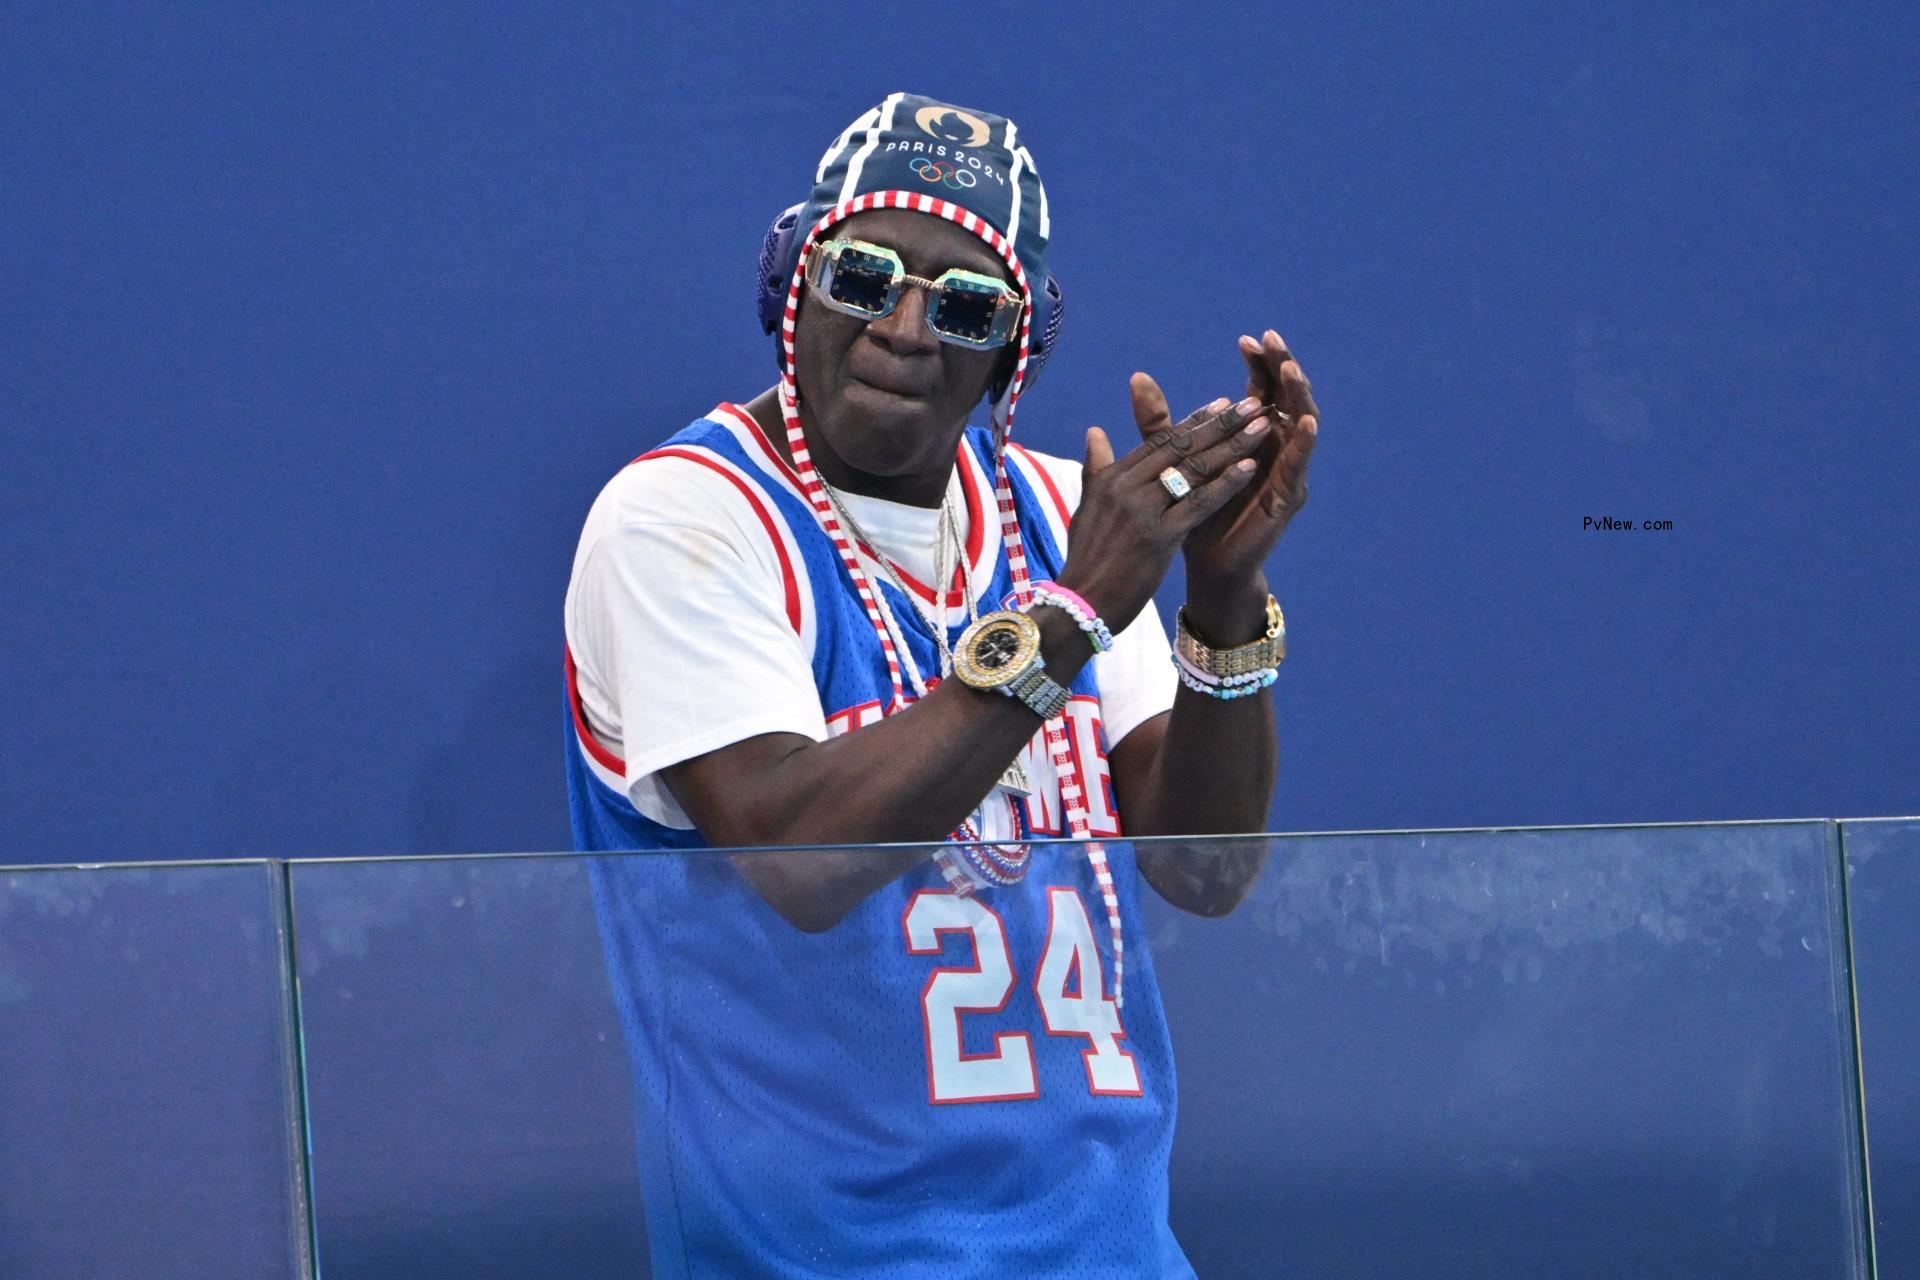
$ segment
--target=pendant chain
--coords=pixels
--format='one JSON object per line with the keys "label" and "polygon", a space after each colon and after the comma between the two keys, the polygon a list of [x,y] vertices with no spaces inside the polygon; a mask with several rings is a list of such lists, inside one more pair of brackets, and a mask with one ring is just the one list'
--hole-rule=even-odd
{"label": "pendant chain", "polygon": [[[946,616],[957,556],[969,620],[977,622],[978,610],[974,595],[972,573],[958,529],[951,492],[942,497],[938,529],[935,574],[938,596],[934,611],[927,610],[908,587],[893,562],[856,521],[833,486],[821,484],[840,519],[857,542],[869,551],[888,579],[907,600],[932,633],[940,654],[940,678],[945,679],[952,671],[952,656]],[[899,633],[899,626],[886,599],[876,593],[876,601],[918,685],[924,686]],[[925,695],[923,686],[915,692]]]}

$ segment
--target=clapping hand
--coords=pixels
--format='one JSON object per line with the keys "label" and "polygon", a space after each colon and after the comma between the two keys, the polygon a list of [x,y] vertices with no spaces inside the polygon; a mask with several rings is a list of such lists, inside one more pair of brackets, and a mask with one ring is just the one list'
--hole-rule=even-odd
{"label": "clapping hand", "polygon": [[1190,545],[1194,531],[1233,506],[1262,473],[1257,456],[1272,434],[1272,417],[1254,397],[1233,405],[1221,398],[1173,424],[1160,389],[1147,374],[1137,372],[1130,381],[1133,411],[1142,442],[1117,461],[1109,438],[1100,427],[1088,428],[1081,501],[1074,516],[1069,555],[1058,580],[1090,601],[1116,632],[1129,623],[1159,586],[1177,550]]}
{"label": "clapping hand", "polygon": [[[1279,334],[1269,328],[1259,340],[1243,334],[1237,344],[1248,369],[1246,396],[1272,408],[1265,415],[1273,425],[1253,455],[1258,473],[1188,534],[1184,546],[1190,592],[1209,590],[1225,593],[1255,578],[1285,529],[1307,500],[1306,469],[1317,438],[1320,417],[1307,377]],[[1163,415],[1165,400],[1150,378],[1136,374],[1133,388],[1137,413],[1143,399],[1150,408],[1157,400]]]}

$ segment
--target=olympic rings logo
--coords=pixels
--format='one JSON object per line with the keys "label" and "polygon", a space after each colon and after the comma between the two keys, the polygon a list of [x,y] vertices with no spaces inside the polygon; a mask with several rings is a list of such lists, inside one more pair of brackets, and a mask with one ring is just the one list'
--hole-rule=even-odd
{"label": "olympic rings logo", "polygon": [[942,184],[953,189],[967,189],[977,185],[977,178],[971,171],[945,161],[937,161],[924,157],[916,157],[910,164],[910,170],[923,180],[931,183]]}

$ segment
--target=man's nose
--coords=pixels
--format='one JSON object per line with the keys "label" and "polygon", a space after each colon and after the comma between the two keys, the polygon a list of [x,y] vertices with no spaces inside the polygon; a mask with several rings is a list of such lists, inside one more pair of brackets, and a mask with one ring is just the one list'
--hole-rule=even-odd
{"label": "man's nose", "polygon": [[936,348],[939,341],[926,325],[926,309],[929,304],[926,291],[915,285],[904,285],[895,306],[887,315],[869,323],[869,331],[888,348],[899,353],[908,353]]}

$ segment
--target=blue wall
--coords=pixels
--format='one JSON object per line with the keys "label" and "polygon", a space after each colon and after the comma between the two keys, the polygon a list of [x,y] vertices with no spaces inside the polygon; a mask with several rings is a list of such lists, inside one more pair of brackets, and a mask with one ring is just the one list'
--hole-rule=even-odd
{"label": "blue wall", "polygon": [[[1295,638],[1281,691],[1285,775],[1272,824],[1287,829],[1725,818],[1919,810],[1920,596],[1917,248],[1912,6],[1636,5],[1463,5],[1394,13],[1322,3],[1203,16],[990,5],[833,18],[725,5],[643,16],[632,6],[8,6],[0,27],[0,652],[10,699],[0,722],[0,860],[543,848],[567,843],[560,764],[559,608],[578,522],[612,469],[721,398],[747,399],[773,377],[748,301],[750,262],[768,217],[798,196],[830,135],[888,90],[913,87],[1019,120],[1051,188],[1068,338],[1020,417],[1029,444],[1072,453],[1087,422],[1126,429],[1124,376],[1146,367],[1186,406],[1234,387],[1236,333],[1273,324],[1299,349],[1328,413],[1311,506],[1271,570]],[[1583,532],[1583,516],[1673,520],[1669,533]]]}

